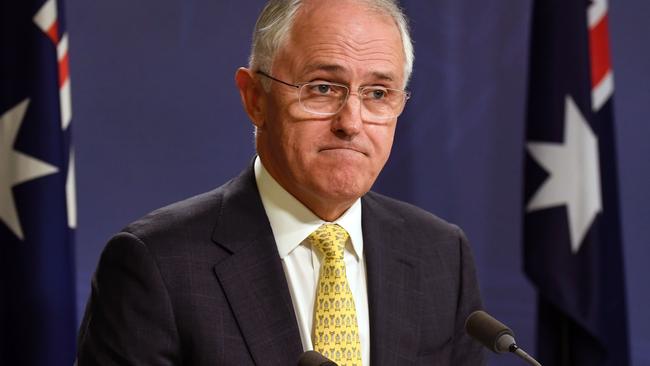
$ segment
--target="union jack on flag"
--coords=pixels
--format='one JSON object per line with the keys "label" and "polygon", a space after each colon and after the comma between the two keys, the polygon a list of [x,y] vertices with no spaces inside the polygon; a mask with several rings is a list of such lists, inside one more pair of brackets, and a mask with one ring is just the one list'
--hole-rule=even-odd
{"label": "union jack on flag", "polygon": [[534,2],[533,25],[531,36],[530,68],[526,144],[524,215],[525,270],[538,291],[538,319],[537,330],[538,358],[542,364],[561,366],[625,366],[629,364],[626,304],[619,209],[613,110],[614,83],[609,49],[607,0],[543,0]]}
{"label": "union jack on flag", "polygon": [[74,361],[76,326],[73,235],[76,223],[74,164],[71,140],[71,120],[70,83],[68,63],[68,37],[65,27],[62,0],[4,0],[0,6],[0,297],[0,365],[71,365]]}

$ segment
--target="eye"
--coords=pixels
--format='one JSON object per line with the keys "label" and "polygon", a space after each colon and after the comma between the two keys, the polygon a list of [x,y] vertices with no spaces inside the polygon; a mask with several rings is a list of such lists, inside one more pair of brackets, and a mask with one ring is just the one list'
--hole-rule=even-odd
{"label": "eye", "polygon": [[386,96],[387,92],[384,90],[374,90],[372,93],[373,98],[378,99],[384,98]]}
{"label": "eye", "polygon": [[319,84],[315,87],[319,94],[326,94],[331,91],[331,86],[327,84]]}
{"label": "eye", "polygon": [[384,88],[378,87],[373,87],[366,89],[364,96],[373,100],[380,100],[385,99],[388,95],[388,90]]}
{"label": "eye", "polygon": [[333,87],[331,84],[320,82],[316,82],[308,85],[309,90],[311,94],[316,95],[325,95],[332,94],[334,91]]}

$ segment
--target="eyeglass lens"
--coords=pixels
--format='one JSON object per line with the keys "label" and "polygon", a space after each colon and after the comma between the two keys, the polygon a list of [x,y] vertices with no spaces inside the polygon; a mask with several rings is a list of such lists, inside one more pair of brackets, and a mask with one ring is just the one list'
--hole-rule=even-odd
{"label": "eyeglass lens", "polygon": [[[329,115],[338,113],[342,108],[347,99],[350,90],[345,86],[336,84],[318,82],[316,83],[308,83],[301,86],[299,98],[300,102],[305,110],[309,112],[324,115]],[[365,109],[373,118],[380,119],[387,119],[396,117],[401,113],[406,99],[406,94],[402,91],[380,87],[371,87],[363,87],[359,96]]]}

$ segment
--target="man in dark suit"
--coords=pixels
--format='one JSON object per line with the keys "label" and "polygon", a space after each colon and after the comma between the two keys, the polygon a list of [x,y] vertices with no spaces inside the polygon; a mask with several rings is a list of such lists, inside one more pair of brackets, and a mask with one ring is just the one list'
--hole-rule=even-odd
{"label": "man in dark suit", "polygon": [[[317,348],[342,365],[483,365],[482,348],[465,334],[462,326],[468,314],[481,307],[473,260],[466,240],[460,229],[416,207],[373,193],[370,189],[389,156],[396,122],[410,94],[404,90],[412,68],[413,52],[405,18],[393,0],[317,0],[296,1],[270,1],[256,23],[250,67],[237,70],[236,81],[245,109],[255,127],[257,156],[249,168],[238,177],[215,190],[156,211],[131,224],[111,239],[102,255],[92,283],[92,292],[79,333],[78,365],[293,365],[304,350]],[[341,250],[334,256],[329,254],[335,247]],[[329,282],[337,291],[327,292]]]}

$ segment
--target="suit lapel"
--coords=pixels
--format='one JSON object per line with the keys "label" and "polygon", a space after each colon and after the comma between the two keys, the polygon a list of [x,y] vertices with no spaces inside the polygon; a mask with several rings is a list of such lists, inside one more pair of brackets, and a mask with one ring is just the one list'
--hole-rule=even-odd
{"label": "suit lapel", "polygon": [[[227,298],[255,364],[260,365],[293,365],[303,350],[295,315],[287,283],[269,223],[259,197],[251,166],[242,175],[231,182],[224,192],[220,217],[213,233],[213,241],[231,253],[229,257],[215,265],[214,270]],[[362,223],[367,271],[370,326],[371,336],[371,362],[373,366],[407,365],[415,363],[420,332],[417,319],[422,309],[415,308],[419,302],[419,272],[417,266],[417,254],[412,251],[413,246],[403,232],[403,219],[383,208],[370,193],[362,199]]]}
{"label": "suit lapel", "polygon": [[419,294],[416,290],[419,282],[416,253],[408,252],[413,246],[404,235],[403,227],[403,218],[396,216],[380,206],[370,193],[362,199],[362,222],[367,271],[370,327],[371,335],[371,363],[375,366],[406,365],[415,363],[420,332],[417,319],[420,309],[417,308]]}
{"label": "suit lapel", "polygon": [[295,364],[298,357],[303,351],[298,328],[288,287],[275,241],[257,190],[252,167],[230,183],[224,194],[220,217],[213,233],[213,240],[230,252],[231,256],[215,265],[214,270],[227,298],[255,364],[260,365],[286,365]]}

